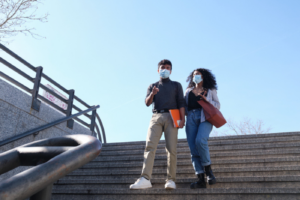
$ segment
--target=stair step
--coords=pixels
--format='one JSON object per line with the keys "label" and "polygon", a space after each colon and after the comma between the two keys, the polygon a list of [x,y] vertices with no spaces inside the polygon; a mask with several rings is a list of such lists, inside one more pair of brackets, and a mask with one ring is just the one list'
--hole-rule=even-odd
{"label": "stair step", "polygon": [[[296,175],[300,175],[300,166],[289,166],[285,167],[267,167],[245,168],[214,168],[213,170],[216,177],[227,177],[248,176],[280,176],[287,175],[285,176]],[[106,170],[80,171],[78,170],[71,173],[65,177],[59,180],[66,180],[87,178],[89,179],[93,178],[102,179],[106,179],[135,178],[141,176],[141,170],[135,170],[131,171],[123,170]],[[195,173],[193,169],[178,169],[177,172],[177,178],[181,178],[186,177],[193,178],[195,177]],[[152,176],[154,178],[166,178],[166,170],[155,170],[154,168]]]}
{"label": "stair step", "polygon": [[[251,165],[253,167],[260,163],[262,163],[266,166],[290,165],[292,164],[295,165],[300,164],[300,156],[289,156],[291,157],[276,158],[278,157],[268,158],[263,159],[265,158],[256,159],[258,158],[244,159],[220,160],[213,160],[212,158],[212,164],[215,168],[222,167],[230,167],[230,166],[234,167],[234,165],[241,164]],[[126,170],[130,169],[131,168],[141,168],[143,164],[142,160],[141,162],[137,161],[129,163],[125,163],[121,161],[119,162],[120,161],[111,163],[103,162],[105,163],[97,162],[92,162],[87,164],[80,168],[82,169],[89,168],[126,168]],[[178,161],[177,164],[177,168],[184,167],[192,167],[191,161],[187,162],[188,161]],[[167,165],[167,161],[165,160],[163,161],[158,161],[154,162],[154,168],[159,167],[166,167]]]}
{"label": "stair step", "polygon": [[[251,150],[255,149],[257,150],[259,149],[264,150],[268,149],[269,150],[274,150],[283,149],[288,150],[299,149],[300,145],[300,142],[295,142],[291,143],[280,143],[260,144],[254,144],[236,145],[216,146],[209,146],[210,152],[220,152],[218,151],[226,152],[230,152],[238,150]],[[107,151],[103,150],[100,155],[101,157],[104,156],[114,156],[135,155],[142,155],[144,151],[145,150],[140,150],[120,151]],[[190,152],[189,148],[180,148],[178,149],[177,150],[178,154],[183,153],[188,153]],[[167,152],[163,149],[159,149],[156,151],[156,155],[159,154],[164,154]]]}
{"label": "stair step", "polygon": [[[262,158],[273,157],[275,155],[278,157],[295,156],[300,155],[300,151],[299,149],[289,150],[284,149],[282,150],[260,150],[250,151],[226,152],[210,153],[210,157],[213,158],[231,159],[238,158],[257,158],[264,157]],[[105,162],[126,161],[139,161],[144,159],[142,154],[139,156],[130,156],[132,155],[126,156],[99,156],[91,162],[102,162],[107,161]],[[190,152],[189,152],[185,154],[181,154],[177,155],[177,160],[184,159],[190,159]],[[167,155],[156,155],[155,159],[157,160],[161,160],[161,159],[165,160],[167,159]]]}
{"label": "stair step", "polygon": [[210,138],[209,143],[210,153],[212,164],[212,168],[217,179],[216,185],[207,185],[207,189],[197,189],[193,190],[189,188],[191,183],[197,180],[191,161],[191,157],[189,148],[186,139],[179,139],[177,147],[177,171],[176,190],[165,190],[164,187],[167,171],[167,156],[165,148],[165,141],[160,141],[157,149],[151,182],[153,187],[149,189],[141,190],[130,190],[129,187],[132,184],[140,177],[144,158],[145,141],[137,142],[114,143],[104,144],[101,154],[91,162],[85,165],[54,183],[52,200],[64,200],[68,199],[77,200],[96,200],[100,199],[115,200],[115,199],[122,200],[130,199],[165,200],[169,199],[176,200],[188,199],[199,200],[223,200],[227,199],[238,200],[268,199],[277,200],[287,199],[291,200],[295,199],[300,200],[300,132],[284,133],[219,137]]}
{"label": "stair step", "polygon": [[[230,188],[237,188],[241,187],[246,188],[262,188],[260,187],[269,188],[300,188],[300,176],[267,176],[265,177],[217,177],[217,184],[211,186],[207,185],[208,188],[226,188],[226,186]],[[82,185],[87,185],[89,187],[94,189],[98,187],[115,188],[129,188],[129,185],[134,183],[138,178],[124,178],[119,180],[111,179],[84,179],[64,180],[60,180],[55,183],[55,188],[63,188],[67,189],[72,188],[82,187]],[[196,178],[178,178],[176,181],[177,188],[189,188],[190,184],[198,179]],[[165,178],[152,178],[151,181],[153,188],[163,188],[165,183]]]}
{"label": "stair step", "polygon": [[54,189],[52,199],[59,200],[71,199],[74,200],[84,200],[88,199],[99,200],[107,199],[111,200],[115,199],[126,200],[128,199],[133,200],[139,200],[143,199],[152,200],[164,200],[168,199],[177,200],[199,200],[197,199],[206,200],[224,199],[241,200],[266,199],[278,200],[287,199],[292,200],[299,199],[300,189],[296,188],[217,188],[197,189],[193,190],[189,189],[177,189],[173,190],[157,189],[152,188],[143,190],[115,189],[105,189],[100,188],[96,189],[86,189],[66,190]]}
{"label": "stair step", "polygon": [[[212,141],[224,141],[229,140],[248,139],[267,138],[276,138],[294,136],[300,136],[300,132],[287,132],[285,133],[278,133],[260,134],[242,135],[228,136],[214,137],[210,137],[209,140]],[[103,148],[114,146],[115,147],[125,146],[130,145],[128,146],[137,145],[145,145],[145,141],[138,141],[134,142],[127,142],[113,143],[109,143],[103,144]],[[188,141],[185,139],[180,139],[179,138],[178,143],[185,143]],[[165,144],[165,140],[162,140],[158,143],[161,144]]]}
{"label": "stair step", "polygon": [[[278,137],[266,138],[250,139],[246,139],[218,141],[209,141],[208,143],[210,147],[215,146],[233,145],[250,144],[257,144],[264,143],[262,144],[273,143],[286,143],[300,141],[300,135],[298,136]],[[115,151],[134,150],[144,150],[145,148],[145,141],[143,145],[130,145],[117,147],[113,146],[105,146],[103,147],[103,151]],[[188,143],[186,142],[182,142],[177,144],[177,148],[183,148],[188,147]],[[164,143],[158,145],[157,149],[161,149],[165,148],[165,144]]]}
{"label": "stair step", "polygon": [[[214,173],[215,172],[253,172],[262,171],[260,172],[267,171],[265,172],[272,171],[295,171],[299,170],[300,172],[300,168],[299,164],[294,166],[288,166],[268,167],[256,167],[236,168],[223,168],[225,167],[219,168],[213,168]],[[124,173],[131,174],[140,174],[141,170],[111,170],[110,168],[103,170],[101,168],[97,169],[85,170],[83,169],[74,171],[69,174],[70,175],[82,175],[87,173],[91,175],[104,175],[108,173],[113,175],[124,174]],[[177,169],[177,173],[191,173],[195,174],[193,169]],[[166,170],[158,169],[153,169],[153,173],[164,173],[165,171]]]}
{"label": "stair step", "polygon": [[[260,172],[236,172],[226,173],[214,172],[215,177],[240,177],[249,176],[253,177],[272,176],[284,176],[282,175],[289,176],[299,176],[300,174],[299,170],[294,170],[296,171],[282,171],[264,172],[258,171]],[[107,179],[120,180],[124,178],[136,178],[140,177],[142,171],[138,171],[140,172],[136,174],[129,174],[113,175],[109,174],[103,175],[92,175],[72,176],[67,176],[59,180],[69,180],[82,179],[84,178],[89,179],[93,179],[93,178],[102,180]],[[195,174],[189,173],[179,173],[175,176],[177,176],[177,178],[195,178],[196,176]],[[166,179],[167,177],[167,172],[168,171],[164,170],[164,173],[156,173],[152,174],[152,178],[162,178]]]}

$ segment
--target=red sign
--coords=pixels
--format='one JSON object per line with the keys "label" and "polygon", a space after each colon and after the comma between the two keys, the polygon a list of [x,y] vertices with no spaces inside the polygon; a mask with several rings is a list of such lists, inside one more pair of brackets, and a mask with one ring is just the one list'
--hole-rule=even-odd
{"label": "red sign", "polygon": [[[63,102],[59,99],[48,92],[44,90],[43,95],[44,97],[58,106],[65,110],[67,109],[67,104]],[[68,100],[68,98],[53,88],[51,85],[47,84],[46,87],[50,89],[60,96],[67,100]]]}

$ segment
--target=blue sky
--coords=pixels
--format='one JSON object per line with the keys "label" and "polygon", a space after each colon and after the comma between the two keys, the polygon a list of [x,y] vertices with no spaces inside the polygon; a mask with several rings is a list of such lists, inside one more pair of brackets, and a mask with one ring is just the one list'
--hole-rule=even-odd
{"label": "blue sky", "polygon": [[[47,38],[37,40],[29,36],[17,35],[7,47],[35,66],[43,66],[45,73],[68,89],[75,89],[75,94],[91,105],[100,105],[99,113],[103,121],[109,142],[138,141],[145,140],[151,115],[151,107],[146,107],[144,101],[148,86],[159,79],[157,72],[157,63],[162,59],[170,59],[174,65],[170,79],[181,82],[184,90],[187,86],[186,79],[190,72],[199,67],[211,69],[216,77],[219,88],[218,93],[221,104],[221,110],[225,117],[241,121],[245,116],[255,121],[261,119],[272,132],[280,132],[299,131],[299,118],[300,108],[299,104],[300,42],[300,16],[299,11],[300,1],[296,0],[281,1],[277,0],[231,0],[223,1],[219,0],[159,1],[116,0],[104,1],[52,0],[40,5],[39,13],[49,12],[49,23],[33,23],[27,24],[36,28],[36,32]],[[33,76],[33,73],[1,52],[1,56]],[[24,83],[27,82],[1,65],[1,70]],[[179,132],[179,138],[185,138],[185,132],[182,128]],[[31,88],[33,84],[25,83]]]}

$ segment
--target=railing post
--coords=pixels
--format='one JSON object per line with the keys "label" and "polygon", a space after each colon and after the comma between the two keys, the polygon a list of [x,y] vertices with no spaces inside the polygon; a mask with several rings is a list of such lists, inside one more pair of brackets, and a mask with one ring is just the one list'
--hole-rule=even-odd
{"label": "railing post", "polygon": [[39,111],[41,103],[40,99],[39,101],[38,99],[38,95],[40,83],[42,75],[43,68],[41,67],[37,67],[36,70],[36,76],[34,81],[34,85],[32,93],[32,103],[31,108],[37,111]]}
{"label": "railing post", "polygon": [[[69,90],[69,94],[68,105],[67,109],[66,114],[67,117],[72,115],[72,111],[74,96],[75,91],[73,90]],[[67,121],[67,127],[71,129],[73,129],[74,121],[75,120],[71,119]]]}
{"label": "railing post", "polygon": [[92,135],[96,135],[94,130],[95,128],[96,113],[96,109],[92,111],[92,115],[91,119],[90,130],[92,131]]}

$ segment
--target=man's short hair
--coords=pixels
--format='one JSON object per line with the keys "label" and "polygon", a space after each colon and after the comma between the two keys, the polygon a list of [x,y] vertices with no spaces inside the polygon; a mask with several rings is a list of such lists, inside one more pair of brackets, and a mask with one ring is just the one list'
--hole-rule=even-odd
{"label": "man's short hair", "polygon": [[158,69],[159,69],[161,65],[166,65],[166,64],[171,66],[171,71],[172,69],[172,64],[170,60],[165,59],[161,60],[158,64]]}

